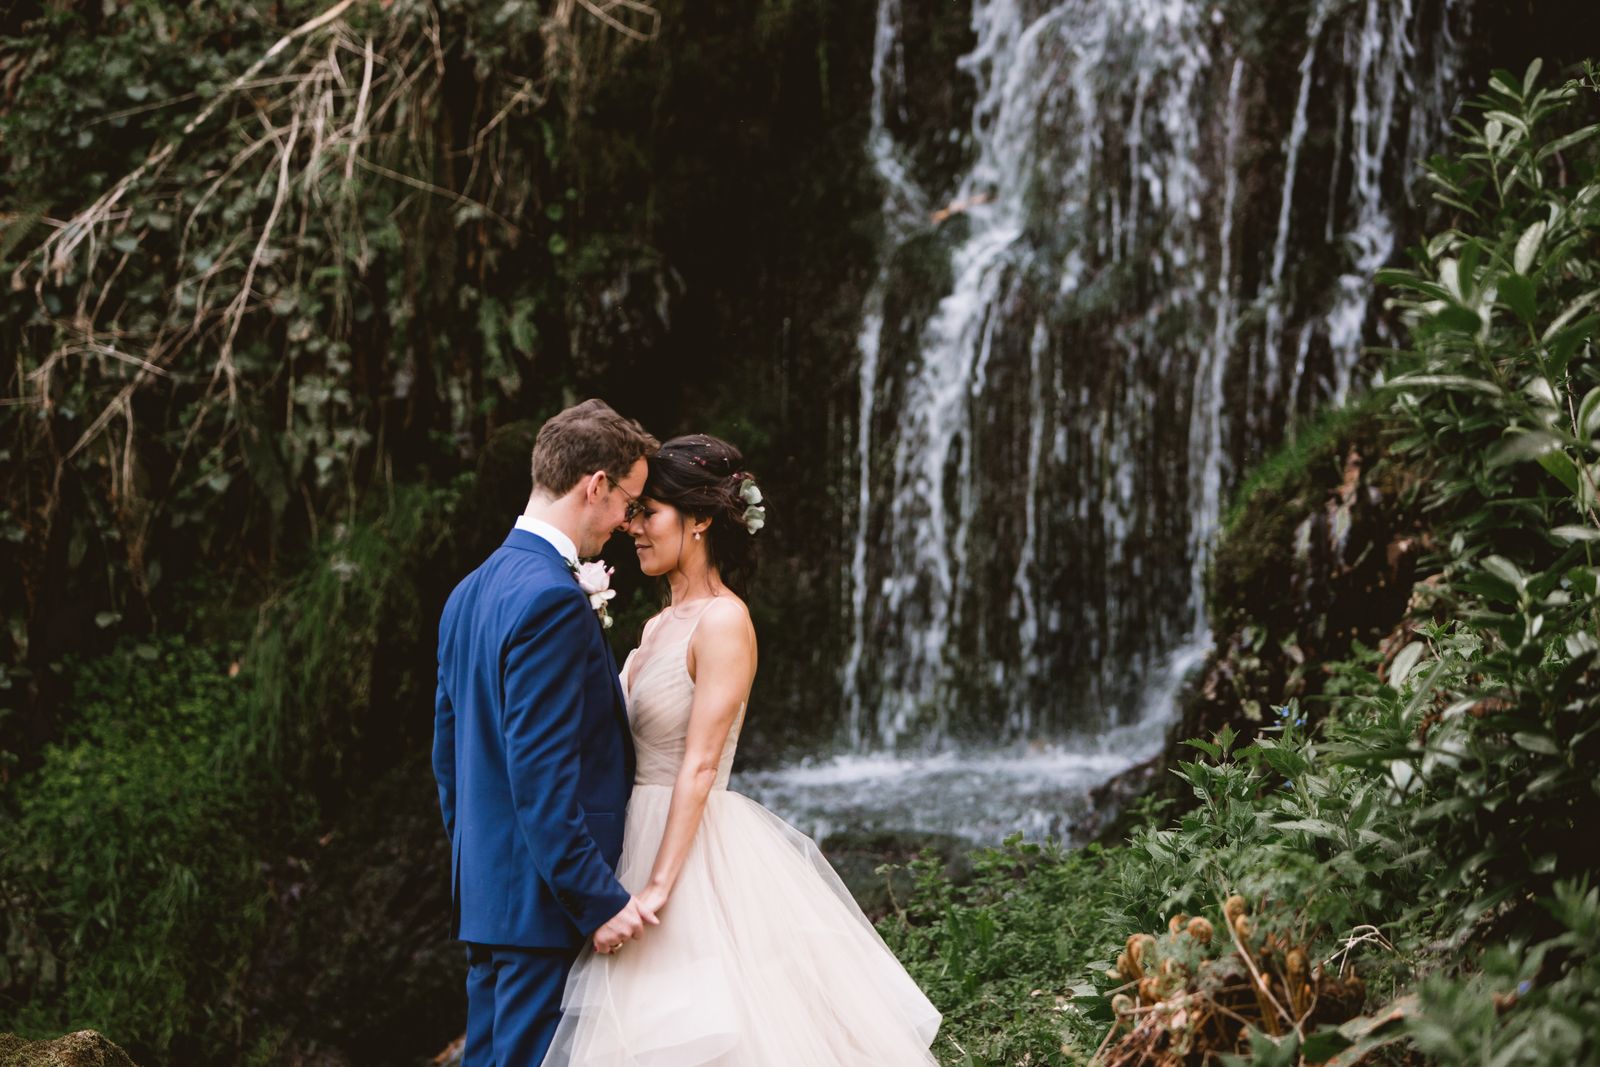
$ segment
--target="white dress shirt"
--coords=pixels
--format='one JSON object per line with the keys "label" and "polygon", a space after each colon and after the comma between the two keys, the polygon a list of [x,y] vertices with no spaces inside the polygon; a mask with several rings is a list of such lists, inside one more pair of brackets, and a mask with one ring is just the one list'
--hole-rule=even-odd
{"label": "white dress shirt", "polygon": [[531,533],[544,539],[558,551],[571,567],[576,568],[578,556],[574,542],[563,532],[551,524],[524,514],[518,516],[515,522],[516,529]]}

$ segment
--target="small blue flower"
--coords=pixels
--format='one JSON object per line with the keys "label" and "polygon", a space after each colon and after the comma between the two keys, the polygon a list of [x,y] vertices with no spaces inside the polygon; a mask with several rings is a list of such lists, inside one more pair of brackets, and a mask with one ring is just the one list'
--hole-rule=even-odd
{"label": "small blue flower", "polygon": [[1516,992],[1520,996],[1524,996],[1532,989],[1532,982],[1529,980],[1523,980],[1518,983]]}

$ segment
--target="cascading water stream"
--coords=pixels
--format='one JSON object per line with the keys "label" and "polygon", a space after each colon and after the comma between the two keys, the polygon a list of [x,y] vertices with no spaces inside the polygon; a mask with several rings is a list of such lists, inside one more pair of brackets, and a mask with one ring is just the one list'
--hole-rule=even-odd
{"label": "cascading water stream", "polygon": [[[1180,679],[1208,641],[1203,578],[1224,503],[1243,469],[1312,406],[1343,398],[1359,376],[1361,346],[1377,336],[1370,281],[1410,223],[1407,182],[1445,130],[1466,0],[1313,0],[1303,23],[1278,41],[1243,40],[1222,9],[1199,0],[973,0],[971,49],[957,66],[975,85],[966,165],[943,212],[911,175],[916,136],[947,137],[945,129],[919,130],[901,62],[902,0],[879,0],[868,154],[882,183],[886,253],[863,309],[853,463],[855,509],[848,579],[851,645],[842,667],[849,747],[903,774],[899,759],[930,753],[945,761],[1011,741],[1127,764],[1158,740]],[[886,293],[942,276],[944,289],[889,312]],[[935,782],[945,773],[930,765],[912,774]],[[769,778],[774,798],[795,780]],[[942,269],[905,273],[932,258]]]}

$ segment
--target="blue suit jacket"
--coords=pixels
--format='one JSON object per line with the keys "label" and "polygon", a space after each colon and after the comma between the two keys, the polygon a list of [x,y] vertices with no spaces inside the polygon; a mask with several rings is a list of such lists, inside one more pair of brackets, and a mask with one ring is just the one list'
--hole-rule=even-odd
{"label": "blue suit jacket", "polygon": [[621,853],[624,815],[634,774],[634,753],[615,664],[595,613],[563,558],[547,540],[515,529],[500,548],[460,583],[449,597],[440,622],[433,764],[446,831],[451,840],[454,913],[451,933],[461,941],[523,947],[574,948],[626,905],[630,897],[612,873]]}

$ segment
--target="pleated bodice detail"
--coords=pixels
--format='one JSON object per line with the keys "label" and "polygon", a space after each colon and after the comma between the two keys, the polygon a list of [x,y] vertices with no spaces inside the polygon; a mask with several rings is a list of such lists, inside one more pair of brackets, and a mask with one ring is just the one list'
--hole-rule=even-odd
{"label": "pleated bodice detail", "polygon": [[[669,611],[647,630],[646,639],[627,657],[621,676],[637,753],[636,785],[672,786],[684,759],[689,721],[696,687],[687,665],[689,646],[703,614],[715,598],[708,598],[683,619],[674,618]],[[726,740],[719,762],[715,788],[727,789],[743,716],[742,710]]]}

